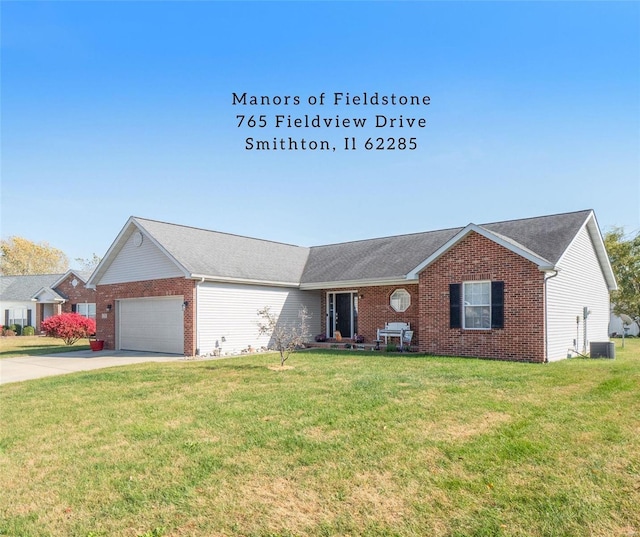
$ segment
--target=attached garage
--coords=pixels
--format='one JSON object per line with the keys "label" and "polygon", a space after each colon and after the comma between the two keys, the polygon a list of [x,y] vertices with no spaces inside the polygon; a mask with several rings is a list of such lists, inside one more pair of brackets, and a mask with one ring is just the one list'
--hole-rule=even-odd
{"label": "attached garage", "polygon": [[184,354],[184,315],[182,307],[183,297],[170,296],[172,297],[160,297],[117,300],[117,310],[118,328],[117,333],[118,343],[117,348],[124,350],[129,350]]}

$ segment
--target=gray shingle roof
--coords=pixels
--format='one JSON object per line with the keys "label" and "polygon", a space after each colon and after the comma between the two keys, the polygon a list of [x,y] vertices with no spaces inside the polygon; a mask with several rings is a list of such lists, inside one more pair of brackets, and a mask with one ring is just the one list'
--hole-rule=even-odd
{"label": "gray shingle roof", "polygon": [[202,229],[183,226],[139,218],[133,219],[148,233],[178,262],[192,275],[215,276],[215,277],[276,282],[299,283],[308,255],[309,248],[302,247]]}
{"label": "gray shingle roof", "polygon": [[311,250],[301,283],[315,283],[340,281],[401,278],[464,228],[453,228],[444,230],[381,238],[314,247]]}
{"label": "gray shingle roof", "polygon": [[[328,282],[335,282],[365,279],[400,279],[431,255],[464,228],[449,229],[406,235],[366,240],[311,248],[308,262],[301,282],[306,284]],[[515,245],[522,247],[553,264],[556,263],[592,212],[588,210],[578,212],[484,224],[480,224],[482,227],[503,237]]]}
{"label": "gray shingle roof", "polygon": [[32,296],[44,287],[50,287],[65,274],[46,274],[44,275],[32,275],[0,276],[0,299],[4,301],[26,301],[30,300]]}
{"label": "gray shingle roof", "polygon": [[[368,280],[377,281],[402,279],[465,228],[463,227],[319,246],[309,248],[134,217],[130,220],[145,231],[189,276],[216,279],[247,280],[257,282],[275,282],[308,285]],[[484,224],[480,226],[521,249],[529,252],[553,265],[557,262],[578,232],[592,214],[590,210]],[[120,244],[131,234],[133,227],[125,227],[114,246],[111,255],[116,255]]]}
{"label": "gray shingle roof", "polygon": [[484,228],[502,235],[522,245],[539,256],[549,261],[553,264],[557,263],[564,252],[592,212],[588,210],[576,212],[485,224],[481,224]]}

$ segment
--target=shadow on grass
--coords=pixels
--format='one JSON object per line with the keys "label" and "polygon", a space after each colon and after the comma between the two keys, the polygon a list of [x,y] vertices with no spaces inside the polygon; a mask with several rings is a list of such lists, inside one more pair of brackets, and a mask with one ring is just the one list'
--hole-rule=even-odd
{"label": "shadow on grass", "polygon": [[264,369],[268,366],[265,364],[240,364],[236,365],[230,364],[208,364],[204,369],[211,370],[231,370],[242,371],[260,369]]}
{"label": "shadow on grass", "polygon": [[13,346],[9,349],[0,351],[0,359],[5,358],[29,356],[42,355],[75,351],[89,350],[90,346],[87,344],[81,344],[69,346],[65,345],[49,345],[41,343],[27,343],[25,344],[21,344],[17,347]]}

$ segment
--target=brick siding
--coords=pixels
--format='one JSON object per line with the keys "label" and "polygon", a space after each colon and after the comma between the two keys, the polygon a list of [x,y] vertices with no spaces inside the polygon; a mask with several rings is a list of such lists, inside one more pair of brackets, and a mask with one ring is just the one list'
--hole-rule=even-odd
{"label": "brick siding", "polygon": [[[87,289],[82,281],[73,274],[70,274],[62,283],[55,288],[55,291],[67,298],[66,302],[61,306],[61,312],[66,313],[72,312],[72,305],[79,303],[95,303],[97,292],[93,289]],[[77,285],[74,287],[71,283],[74,278],[78,281]]]}
{"label": "brick siding", "polygon": [[[420,274],[419,316],[421,333],[419,351],[439,355],[481,357],[514,361],[543,362],[545,358],[544,273],[533,263],[473,231]],[[504,281],[504,328],[488,330],[449,329],[449,284],[472,280]]]}
{"label": "brick siding", "polygon": [[[104,340],[106,349],[115,349],[116,339],[116,313],[115,302],[119,299],[176,296],[181,296],[189,303],[184,313],[184,355],[189,356],[195,355],[195,304],[196,300],[195,281],[182,278],[169,278],[163,279],[101,285],[97,285],[97,303],[96,307],[97,337]],[[107,312],[107,304],[112,306],[111,312]]]}
{"label": "brick siding", "polygon": [[[85,283],[72,273],[53,289],[67,300],[62,304],[54,303],[51,315],[56,315],[62,313],[72,313],[72,304],[83,303],[95,303],[97,299],[97,294],[95,289],[89,289],[85,287]],[[35,314],[35,318],[31,323],[39,332],[43,317],[45,304],[40,303],[34,308]],[[74,287],[71,282],[75,278],[79,283]]]}
{"label": "brick siding", "polygon": [[[386,322],[403,322],[410,323],[411,328],[414,332],[411,345],[417,345],[419,340],[419,317],[418,284],[403,284],[403,285],[368,287],[357,288],[358,300],[358,328],[357,333],[365,338],[365,342],[370,343],[377,338],[377,329],[384,327]],[[396,289],[405,289],[411,296],[411,304],[405,312],[396,312],[390,305],[390,296]],[[321,305],[322,318],[324,319],[322,330],[326,331],[327,305],[327,292],[346,292],[340,289],[329,289],[322,292]],[[357,290],[353,288],[345,291]]]}

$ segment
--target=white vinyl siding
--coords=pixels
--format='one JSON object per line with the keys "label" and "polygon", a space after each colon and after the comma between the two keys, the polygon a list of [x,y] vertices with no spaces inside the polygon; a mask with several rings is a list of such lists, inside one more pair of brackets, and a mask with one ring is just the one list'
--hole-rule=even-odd
{"label": "white vinyl siding", "polygon": [[[9,325],[14,323],[23,325],[20,319],[15,320],[16,315],[20,316],[24,314],[24,326],[29,315],[31,318],[31,325],[38,329],[35,325],[36,321],[36,307],[33,302],[10,301],[0,302],[0,310],[2,313],[2,318],[1,323],[2,325],[9,324]],[[9,317],[9,323],[7,323],[7,314]],[[31,311],[30,315],[27,311]]]}
{"label": "white vinyl siding", "polygon": [[183,296],[167,298],[148,298],[117,300],[117,312],[118,324],[117,329],[118,349],[127,350],[184,354],[184,316],[182,308]]}
{"label": "white vinyl siding", "polygon": [[280,321],[293,323],[298,321],[299,308],[306,304],[309,315],[310,339],[322,331],[320,315],[320,293],[304,291],[288,288],[205,282],[197,286],[197,347],[200,354],[210,354],[218,349],[222,355],[238,353],[250,346],[254,349],[268,347],[269,339],[268,335],[259,336],[257,310],[269,306],[272,313],[280,316]]}
{"label": "white vinyl siding", "polygon": [[[567,357],[568,350],[574,348],[574,340],[577,340],[578,352],[583,352],[584,331],[583,308],[587,306],[590,312],[587,321],[587,353],[589,349],[589,342],[601,342],[608,341],[608,328],[610,311],[609,292],[587,228],[583,227],[558,263],[560,270],[557,276],[547,280],[547,318],[548,360],[553,361]],[[575,321],[579,317],[579,324]]]}
{"label": "white vinyl siding", "polygon": [[150,280],[184,276],[184,272],[177,267],[149,238],[145,237],[141,245],[136,247],[135,232],[127,241],[98,283],[101,285],[108,284]]}
{"label": "white vinyl siding", "polygon": [[[624,333],[626,335],[630,335],[636,337],[640,336],[640,328],[636,322],[626,325],[621,318],[612,313],[611,313],[610,317],[609,328],[609,333],[612,334],[614,333],[620,336]],[[626,326],[626,333],[625,331]]]}

